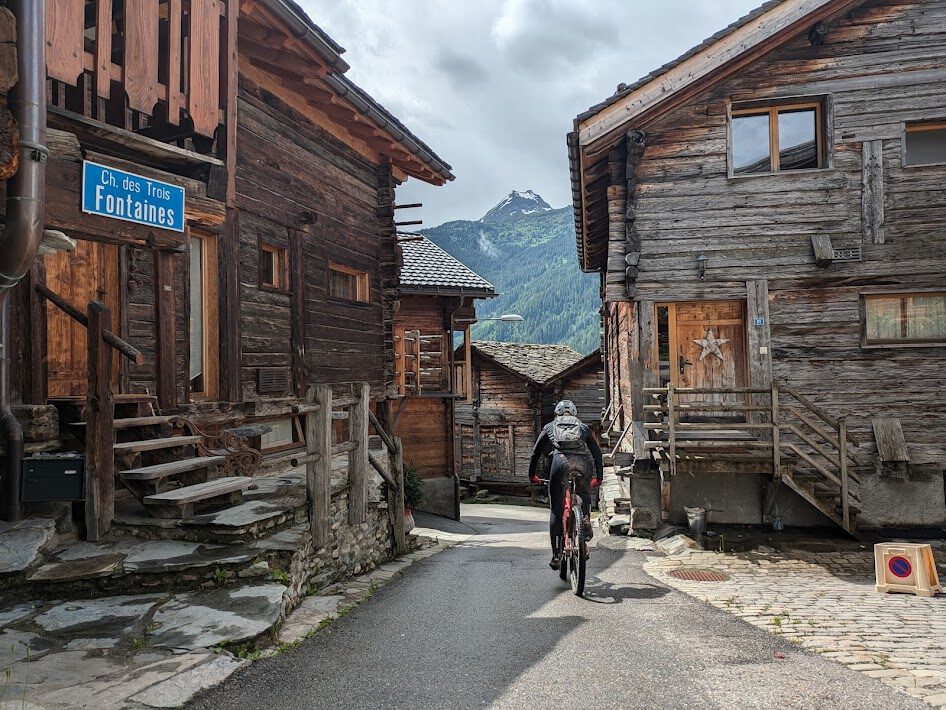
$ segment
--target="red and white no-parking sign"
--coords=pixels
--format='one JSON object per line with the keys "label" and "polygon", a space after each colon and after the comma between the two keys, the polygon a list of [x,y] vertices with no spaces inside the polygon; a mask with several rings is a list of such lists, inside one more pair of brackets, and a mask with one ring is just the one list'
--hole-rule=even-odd
{"label": "red and white no-parking sign", "polygon": [[876,590],[882,592],[898,592],[911,593],[924,596],[931,596],[943,590],[939,583],[938,576],[930,545],[926,544],[905,544],[882,543],[875,545]]}

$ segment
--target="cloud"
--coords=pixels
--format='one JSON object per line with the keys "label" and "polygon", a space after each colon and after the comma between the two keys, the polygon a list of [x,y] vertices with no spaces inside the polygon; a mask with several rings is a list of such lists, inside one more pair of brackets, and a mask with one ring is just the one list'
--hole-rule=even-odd
{"label": "cloud", "polygon": [[347,75],[374,96],[453,167],[458,180],[442,188],[431,187],[412,179],[397,189],[398,202],[424,202],[424,209],[411,212],[430,226],[454,219],[477,219],[514,188],[534,190],[556,208],[570,203],[565,137],[575,116],[613,93],[618,83],[633,81],[693,46],[757,5],[760,0],[662,0],[658,3],[625,0],[299,0],[313,20],[349,51],[344,55],[351,68]]}
{"label": "cloud", "polygon": [[611,12],[614,3],[604,0],[591,4],[578,0],[506,0],[502,10],[492,27],[491,37],[499,51],[515,65],[535,76],[551,80],[559,79],[559,71],[592,61],[601,51],[618,45],[620,35]]}
{"label": "cloud", "polygon": [[439,53],[435,65],[450,78],[452,84],[460,88],[475,84],[481,84],[487,82],[490,76],[487,69],[473,58],[457,52],[449,48],[442,48]]}

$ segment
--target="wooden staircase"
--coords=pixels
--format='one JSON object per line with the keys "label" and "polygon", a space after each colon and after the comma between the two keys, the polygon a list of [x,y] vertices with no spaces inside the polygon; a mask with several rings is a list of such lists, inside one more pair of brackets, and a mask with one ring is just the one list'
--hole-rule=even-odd
{"label": "wooden staircase", "polygon": [[[252,484],[252,476],[231,474],[238,468],[231,459],[236,453],[253,462],[255,451],[246,447],[240,452],[238,438],[225,435],[208,436],[199,431],[195,425],[182,416],[155,414],[155,400],[151,395],[120,394],[114,396],[116,418],[112,421],[116,440],[113,447],[116,479],[140,501],[153,516],[164,518],[188,518],[198,513],[232,506],[242,502],[242,491]],[[72,426],[82,433],[86,426],[85,421],[77,421]]]}
{"label": "wooden staircase", "polygon": [[658,463],[665,488],[665,511],[669,508],[669,481],[680,471],[695,473],[722,466],[728,469],[771,476],[764,503],[764,516],[770,516],[780,485],[786,486],[848,533],[857,536],[856,515],[860,512],[859,471],[870,465],[868,455],[858,452],[859,440],[847,431],[845,419],[833,417],[788,385],[773,384],[770,389],[656,388],[645,388],[645,429],[648,434],[644,447],[649,457]]}

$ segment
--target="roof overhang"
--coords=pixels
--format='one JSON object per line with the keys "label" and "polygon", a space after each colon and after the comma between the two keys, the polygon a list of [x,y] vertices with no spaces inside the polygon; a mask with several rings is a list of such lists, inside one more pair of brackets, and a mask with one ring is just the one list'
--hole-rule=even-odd
{"label": "roof overhang", "polygon": [[[866,0],[782,0],[768,3],[732,29],[710,39],[665,67],[575,118],[573,132],[568,134],[568,150],[579,261],[582,270],[588,272],[600,271],[605,266],[606,250],[589,248],[592,242],[607,241],[606,210],[598,210],[598,220],[588,214],[589,199],[608,188],[607,156],[609,151],[632,129],[644,130],[654,121],[698,95],[704,92],[808,30],[817,23],[829,20],[862,3]],[[602,211],[605,219],[601,225]]]}
{"label": "roof overhang", "polygon": [[497,296],[496,292],[483,289],[473,289],[460,287],[440,286],[412,285],[405,285],[403,284],[399,286],[399,292],[404,295],[436,296],[457,297],[480,299],[492,298]]}
{"label": "roof overhang", "polygon": [[316,25],[293,0],[242,0],[238,38],[238,52],[241,58],[273,77],[280,86],[301,97],[305,105],[318,115],[319,125],[332,124],[332,133],[370,157],[389,157],[399,180],[409,176],[438,186],[454,179],[450,166],[379,103],[343,74],[350,67],[340,56],[345,50]]}

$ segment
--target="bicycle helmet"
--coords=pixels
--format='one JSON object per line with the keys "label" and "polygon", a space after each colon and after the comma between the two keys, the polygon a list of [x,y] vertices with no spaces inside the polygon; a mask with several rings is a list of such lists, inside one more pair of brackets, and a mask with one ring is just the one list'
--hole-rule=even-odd
{"label": "bicycle helmet", "polygon": [[577,416],[577,409],[573,402],[569,400],[562,400],[555,406],[555,417],[567,416]]}

